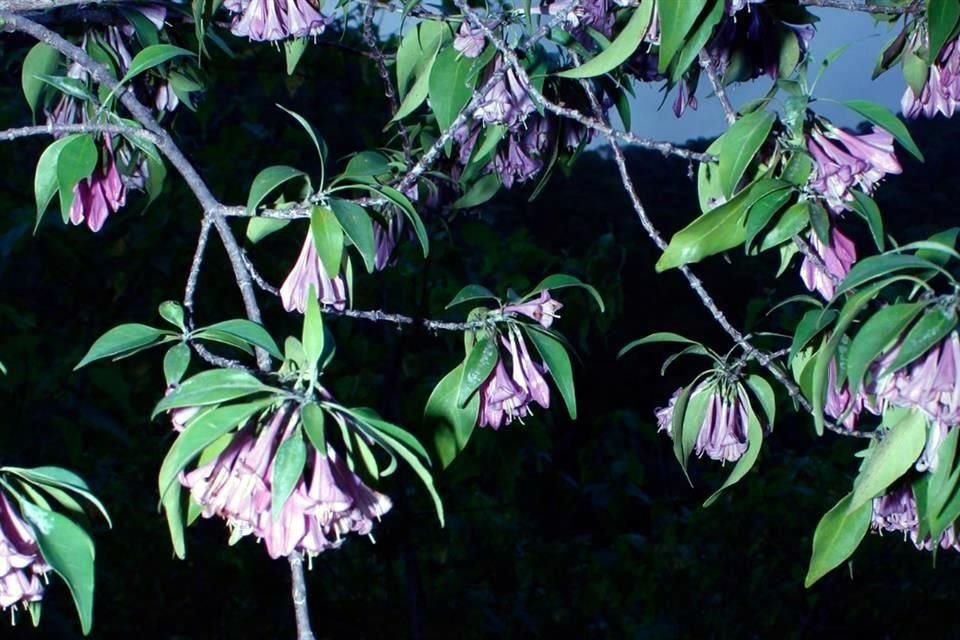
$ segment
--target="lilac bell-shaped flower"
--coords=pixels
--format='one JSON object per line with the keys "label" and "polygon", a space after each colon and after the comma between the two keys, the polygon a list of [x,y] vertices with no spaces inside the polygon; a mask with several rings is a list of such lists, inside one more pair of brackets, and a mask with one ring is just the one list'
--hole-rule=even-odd
{"label": "lilac bell-shaped flower", "polygon": [[230,29],[234,35],[256,41],[274,41],[320,35],[325,29],[327,21],[311,0],[226,0],[223,7],[236,14]]}
{"label": "lilac bell-shaped flower", "polygon": [[[749,420],[748,407],[749,401],[741,388],[731,395],[723,392],[717,384],[706,381],[700,383],[693,391],[691,396],[701,393],[709,393],[706,411],[697,436],[694,451],[699,458],[705,455],[709,458],[720,461],[736,461],[745,453],[748,447],[747,435]],[[683,389],[677,389],[671,397],[667,406],[656,410],[659,431],[665,431],[673,439],[672,424],[676,402]]]}
{"label": "lilac bell-shaped flower", "polygon": [[522,336],[516,327],[511,327],[508,338],[501,338],[501,342],[510,357],[511,370],[508,372],[503,356],[499,358],[492,374],[479,388],[480,405],[478,426],[497,429],[511,423],[514,419],[521,420],[531,414],[530,403],[535,402],[544,408],[549,408],[550,396],[549,388],[544,377],[545,366],[534,362]]}
{"label": "lilac bell-shaped flower", "polygon": [[862,395],[858,394],[852,398],[849,388],[849,384],[845,381],[838,385],[837,380],[836,362],[832,359],[828,368],[828,382],[824,412],[832,418],[839,420],[848,429],[853,431],[856,427],[860,412],[864,409],[864,400]]}
{"label": "lilac bell-shaped flower", "polygon": [[808,258],[804,257],[800,269],[801,279],[808,290],[818,292],[825,300],[831,300],[835,292],[835,285],[834,278],[841,280],[846,276],[856,259],[855,244],[835,227],[830,230],[831,236],[831,241],[829,245],[822,243],[816,233],[811,232],[809,236],[810,245],[818,256],[826,269],[826,274],[821,268]]}
{"label": "lilac bell-shaped flower", "polygon": [[32,528],[22,519],[5,493],[0,489],[0,607],[5,609],[18,604],[26,605],[31,602],[37,602],[42,599],[44,588],[40,578],[50,569],[41,556]]}
{"label": "lilac bell-shaped flower", "polygon": [[[512,67],[508,67],[501,77],[484,95],[481,103],[474,111],[472,115],[474,119],[480,120],[486,124],[503,124],[512,130],[517,130],[523,123],[528,115],[536,111],[536,107],[530,97],[525,84],[516,73]],[[492,74],[500,71],[504,65],[502,58],[498,57],[493,65]]]}
{"label": "lilac bell-shaped flower", "polygon": [[[905,539],[909,537],[918,550],[932,550],[935,543],[928,533],[921,541],[919,537],[919,520],[915,497],[911,485],[906,482],[902,482],[885,494],[873,500],[873,510],[870,529],[881,536],[884,531],[903,533]],[[943,549],[960,550],[954,525],[950,524],[941,534],[937,544]]]}
{"label": "lilac bell-shaped flower", "polygon": [[91,177],[81,180],[74,188],[74,196],[69,216],[72,223],[77,226],[85,221],[92,232],[99,232],[110,213],[118,211],[125,203],[126,189],[118,171],[109,135],[103,138],[103,145],[100,151],[100,159]]}
{"label": "lilac bell-shaped flower", "polygon": [[510,304],[504,307],[504,312],[509,312],[516,313],[527,316],[546,328],[550,327],[555,319],[559,317],[557,313],[563,306],[560,302],[551,298],[549,290],[544,290],[539,293],[537,298],[529,300],[525,302]]}
{"label": "lilac bell-shaped flower", "polygon": [[394,252],[404,228],[404,219],[402,215],[395,214],[387,220],[386,224],[374,223],[373,228],[373,235],[375,251],[374,260],[374,268],[379,271],[384,269],[391,264]]}
{"label": "lilac bell-shaped flower", "polygon": [[919,96],[915,95],[911,87],[907,87],[901,101],[901,110],[906,118],[916,118],[922,115],[928,118],[933,118],[939,113],[947,117],[952,117],[960,100],[960,39],[954,39],[946,44],[931,67],[926,81]]}
{"label": "lilac bell-shaped flower", "polygon": [[480,29],[471,28],[465,20],[461,25],[455,38],[453,43],[454,49],[468,58],[477,58],[482,52],[486,44],[484,35]]}
{"label": "lilac bell-shaped flower", "polygon": [[808,141],[808,148],[816,162],[815,170],[809,182],[811,188],[822,195],[831,209],[837,214],[848,207],[848,203],[854,199],[849,190],[856,186],[866,193],[871,193],[879,181],[887,174],[899,174],[902,170],[894,152],[892,134],[875,126],[872,133],[857,136],[832,126],[823,132],[815,126]]}
{"label": "lilac bell-shaped flower", "polygon": [[284,309],[303,313],[306,307],[307,298],[311,286],[318,297],[320,303],[342,311],[346,306],[346,290],[343,278],[339,274],[332,278],[327,273],[316,251],[312,235],[308,232],[297,261],[281,287],[280,294]]}

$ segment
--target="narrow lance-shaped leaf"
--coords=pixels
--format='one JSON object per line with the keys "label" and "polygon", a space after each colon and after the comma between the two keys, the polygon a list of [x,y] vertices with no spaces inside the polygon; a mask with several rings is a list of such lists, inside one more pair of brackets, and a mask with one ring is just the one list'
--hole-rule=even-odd
{"label": "narrow lance-shaped leaf", "polygon": [[816,529],[813,537],[812,554],[804,585],[808,589],[822,577],[848,559],[859,545],[868,530],[872,512],[872,506],[869,502],[852,511],[850,509],[852,494],[848,494],[823,516]]}

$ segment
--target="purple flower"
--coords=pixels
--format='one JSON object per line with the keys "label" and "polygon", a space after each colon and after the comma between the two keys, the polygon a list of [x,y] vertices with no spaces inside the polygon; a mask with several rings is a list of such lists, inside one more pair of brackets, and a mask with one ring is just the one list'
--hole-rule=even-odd
{"label": "purple flower", "polygon": [[952,117],[960,100],[960,44],[960,39],[955,39],[946,44],[929,70],[929,75],[919,97],[915,95],[911,87],[907,87],[901,101],[901,110],[906,118],[916,118],[922,115],[928,118],[934,118],[938,112],[947,117]]}
{"label": "purple flower", "polygon": [[874,127],[871,134],[855,135],[831,126],[825,131],[815,126],[808,141],[808,148],[817,163],[809,184],[811,188],[822,195],[831,209],[837,214],[848,207],[847,203],[854,200],[850,190],[856,186],[866,193],[871,193],[878,182],[887,174],[899,174],[902,170],[894,152],[892,135],[878,127]]}
{"label": "purple flower", "polygon": [[[167,411],[171,421],[174,430],[179,433],[185,429],[187,423],[200,411],[200,407],[181,407]],[[169,385],[166,390],[165,395],[168,395],[176,389],[177,385]]]}
{"label": "purple flower", "polygon": [[453,43],[454,49],[461,53],[468,58],[477,58],[482,52],[486,43],[485,38],[481,30],[471,28],[465,20],[461,25],[455,38]]}
{"label": "purple flower", "polygon": [[75,226],[85,222],[93,232],[99,232],[110,213],[118,211],[125,203],[126,189],[118,171],[109,135],[102,138],[103,145],[100,149],[100,159],[91,177],[81,180],[74,188],[74,197],[70,212],[70,220]]}
{"label": "purple flower", "polygon": [[[504,124],[513,131],[517,130],[524,122],[529,114],[537,110],[524,83],[512,67],[507,67],[503,75],[484,95],[481,103],[474,111],[472,115],[474,119],[480,120],[485,124]],[[499,71],[505,66],[502,57],[496,58],[491,74]]]}
{"label": "purple flower", "polygon": [[399,239],[404,229],[404,220],[402,215],[394,214],[387,220],[385,225],[375,222],[373,226],[373,232],[375,251],[374,265],[376,270],[384,270],[390,263]]}
{"label": "purple flower", "polygon": [[835,361],[831,360],[828,369],[828,379],[827,392],[824,410],[827,415],[838,420],[842,418],[842,424],[848,429],[852,431],[856,428],[857,421],[860,413],[864,407],[864,398],[859,393],[852,398],[849,389],[849,384],[845,381],[841,384],[837,385],[837,366]]}
{"label": "purple flower", "polygon": [[543,166],[543,162],[540,157],[525,145],[523,140],[514,135],[508,135],[506,145],[501,145],[494,159],[493,165],[500,177],[503,184],[506,188],[511,188],[515,182],[520,183],[525,182],[538,173]]}
{"label": "purple flower", "polygon": [[224,7],[235,14],[230,30],[234,35],[256,41],[275,41],[290,38],[297,38],[320,35],[325,29],[328,22],[311,0],[225,0]]}
{"label": "purple flower", "polygon": [[504,306],[504,311],[516,313],[529,317],[537,322],[547,329],[552,325],[554,319],[559,317],[556,312],[564,306],[559,301],[552,299],[548,290],[544,290],[540,292],[538,297],[525,302],[511,304]]}
{"label": "purple flower", "polygon": [[50,568],[45,562],[41,554],[32,529],[20,516],[5,493],[0,490],[0,607],[6,609],[21,603],[26,607],[28,603],[41,601],[43,595],[44,587],[40,579]]}
{"label": "purple flower", "polygon": [[854,243],[836,228],[831,228],[831,241],[829,245],[822,244],[815,232],[811,232],[809,236],[810,244],[826,268],[826,274],[815,263],[806,257],[802,261],[800,269],[801,279],[808,290],[818,292],[825,300],[831,300],[835,292],[835,286],[833,278],[843,279],[849,271],[852,265],[856,260],[856,252]]}
{"label": "purple flower", "polygon": [[478,426],[497,429],[510,423],[516,419],[521,420],[531,414],[530,403],[535,402],[544,408],[549,408],[550,396],[549,388],[544,377],[546,367],[533,362],[522,335],[516,327],[511,327],[508,338],[501,337],[501,343],[510,355],[511,369],[508,373],[503,357],[499,358],[492,374],[480,387],[480,405]]}
{"label": "purple flower", "polygon": [[312,235],[308,233],[296,263],[281,287],[280,294],[284,309],[303,313],[306,307],[306,299],[311,286],[322,304],[342,311],[346,306],[346,290],[343,278],[339,274],[332,278],[327,273],[317,254]]}
{"label": "purple flower", "polygon": [[[749,401],[743,390],[738,388],[736,392],[731,394],[721,389],[719,384],[713,381],[703,381],[692,391],[691,398],[703,393],[709,393],[706,412],[699,430],[694,450],[698,457],[705,455],[709,458],[720,461],[736,461],[745,453],[748,447],[747,432],[749,420],[747,409]],[[678,389],[672,396],[667,406],[656,410],[656,415],[660,431],[666,431],[673,439],[672,427],[673,415],[676,402],[682,390]]]}
{"label": "purple flower", "polygon": [[[871,530],[881,535],[885,530],[904,534],[904,539],[909,537],[917,549],[933,550],[934,542],[928,533],[923,540],[919,539],[919,520],[915,497],[909,483],[903,482],[883,495],[874,499],[871,525]],[[937,542],[942,549],[952,549],[960,551],[954,526],[952,523],[941,534]]]}

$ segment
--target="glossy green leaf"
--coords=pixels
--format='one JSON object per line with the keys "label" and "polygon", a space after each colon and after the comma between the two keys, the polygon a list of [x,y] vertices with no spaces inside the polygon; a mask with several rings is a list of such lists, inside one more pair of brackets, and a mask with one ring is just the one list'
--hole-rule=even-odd
{"label": "glossy green leaf", "polygon": [[846,366],[850,392],[852,396],[857,393],[869,367],[876,358],[893,344],[896,339],[924,307],[923,303],[900,303],[890,305],[879,310],[865,322],[851,343],[847,352]]}
{"label": "glossy green leaf", "polygon": [[776,417],[776,397],[773,388],[767,380],[762,377],[755,374],[749,374],[745,381],[746,384],[760,403],[768,423],[772,428],[775,423]]}
{"label": "glossy green leaf", "polygon": [[256,217],[252,217],[248,220],[245,236],[254,245],[266,237],[288,226],[291,221],[287,219]]}
{"label": "glossy green leaf", "polygon": [[553,274],[545,278],[528,293],[523,299],[525,301],[530,299],[537,295],[542,291],[551,291],[564,288],[575,287],[583,289],[589,293],[597,304],[601,312],[605,312],[605,308],[603,300],[598,291],[592,286],[573,276],[565,274]]}
{"label": "glossy green leaf", "polygon": [[37,165],[34,181],[34,187],[37,210],[35,228],[39,227],[42,217],[59,188],[57,170],[59,156],[63,148],[70,143],[74,136],[68,136],[50,144],[41,155]]}
{"label": "glossy green leaf", "polygon": [[302,171],[289,166],[277,165],[262,170],[254,179],[251,185],[246,206],[247,213],[252,214],[270,192],[286,182],[297,177],[307,177]]}
{"label": "glossy green leaf", "polygon": [[908,151],[916,158],[922,162],[924,157],[914,141],[907,128],[900,119],[885,107],[876,103],[864,100],[848,100],[841,103],[870,122],[886,130]]}
{"label": "glossy green leaf", "polygon": [[299,62],[307,48],[308,44],[308,37],[297,38],[289,39],[284,42],[284,51],[286,66],[286,71],[288,76],[293,75]]}
{"label": "glossy green leaf", "polygon": [[325,161],[328,154],[327,146],[325,142],[316,132],[311,124],[301,115],[280,105],[276,105],[282,110],[295,119],[307,133],[314,145],[318,153],[321,163]]}
{"label": "glossy green leaf", "polygon": [[460,54],[454,47],[450,46],[439,52],[430,72],[428,88],[431,109],[442,132],[448,129],[471,98],[478,78],[477,74],[473,73],[474,60]]}
{"label": "glossy green leaf", "polygon": [[797,354],[808,344],[811,339],[832,323],[839,313],[833,309],[824,309],[816,308],[806,312],[798,324],[794,332],[794,338],[792,342],[788,360],[792,361]]}
{"label": "glossy green leaf", "polygon": [[43,559],[66,582],[74,601],[84,635],[88,635],[92,627],[94,588],[94,544],[87,532],[68,518],[58,513],[44,509],[27,501],[21,501],[20,505],[23,517],[32,525]]}
{"label": "glossy green leaf", "polygon": [[333,212],[329,208],[317,206],[313,208],[311,216],[311,231],[318,256],[328,274],[334,274],[339,273],[342,259],[344,244],[344,236],[343,229]]}
{"label": "glossy green leaf", "polygon": [[764,236],[759,248],[761,252],[779,245],[791,239],[806,228],[809,220],[809,201],[800,201],[789,207],[780,217],[769,232]]}
{"label": "glossy green leaf", "polygon": [[737,187],[760,148],[768,138],[776,118],[774,113],[759,111],[741,117],[721,137],[721,143],[718,169],[720,182],[723,193],[729,200],[737,191]]}
{"label": "glossy green leaf", "polygon": [[189,346],[184,343],[178,343],[167,350],[164,357],[163,366],[165,381],[168,386],[175,385],[179,383],[189,366],[191,358],[191,351]]}
{"label": "glossy green leaf", "polygon": [[274,456],[271,480],[271,517],[274,522],[279,520],[284,505],[292,493],[298,481],[302,478],[307,456],[307,448],[299,429],[296,429],[289,437],[282,441]]}
{"label": "glossy green leaf", "polygon": [[69,470],[54,466],[41,466],[31,468],[9,467],[2,467],[2,471],[12,473],[35,484],[41,485],[45,488],[54,487],[79,495],[95,507],[105,519],[108,525],[112,528],[112,521],[104,505],[96,496],[84,480],[80,476]]}
{"label": "glossy green leaf", "polygon": [[929,38],[929,62],[933,64],[943,48],[953,35],[960,19],[960,3],[956,0],[926,0],[926,15]]}
{"label": "glossy green leaf", "polygon": [[174,408],[204,406],[226,402],[250,395],[274,390],[244,370],[223,368],[204,371],[186,380],[157,404],[151,416],[155,417],[160,413]]}
{"label": "glossy green leaf", "polygon": [[161,317],[169,323],[182,331],[186,331],[185,316],[183,306],[178,302],[170,300],[161,303],[158,307],[158,312]]}
{"label": "glossy green leaf", "polygon": [[301,344],[302,343],[308,369],[314,370],[318,364],[324,348],[325,340],[324,325],[317,294],[311,285],[304,316]]}
{"label": "glossy green leaf", "polygon": [[304,431],[308,439],[316,451],[322,455],[326,455],[327,451],[325,431],[325,413],[321,407],[315,403],[310,403],[303,406],[301,413],[301,418]]}
{"label": "glossy green leaf", "polygon": [[647,344],[666,343],[673,343],[702,346],[700,343],[675,333],[671,332],[656,332],[630,342],[619,351],[617,357],[619,358],[638,346]]}
{"label": "glossy green leaf", "polygon": [[896,272],[907,270],[941,270],[938,265],[928,260],[912,255],[891,253],[868,257],[854,264],[836,291],[836,296],[883,276],[888,276]]}
{"label": "glossy green leaf", "polygon": [[59,153],[57,160],[57,183],[60,196],[61,212],[64,222],[68,221],[74,196],[74,188],[81,180],[90,177],[97,165],[99,158],[99,153],[91,135],[87,134],[81,134],[70,138],[70,142],[63,146]]}
{"label": "glossy green leaf", "polygon": [[471,284],[463,287],[445,307],[446,310],[458,304],[473,300],[484,299],[499,301],[499,298],[493,294],[490,290],[480,285]]}
{"label": "glossy green leaf", "polygon": [[499,190],[502,184],[498,173],[492,172],[481,177],[474,182],[467,191],[451,205],[453,209],[466,209],[479,206],[490,200]]}
{"label": "glossy green leaf", "polygon": [[768,225],[774,217],[794,195],[794,191],[790,189],[782,189],[770,193],[758,200],[748,211],[745,223],[746,232],[745,241],[745,246],[748,251],[754,244],[757,237]]}
{"label": "glossy green leaf", "polygon": [[688,34],[694,26],[697,19],[709,4],[718,0],[682,0],[676,1],[659,2],[657,7],[660,21],[660,42],[658,70],[661,74],[665,72],[673,58],[684,44]]}
{"label": "glossy green leaf", "polygon": [[213,324],[196,331],[194,335],[200,338],[210,331],[229,334],[253,346],[262,348],[279,361],[283,359],[283,355],[276,343],[263,326],[247,319],[232,319]]}
{"label": "glossy green leaf", "polygon": [[344,177],[357,178],[370,177],[374,177],[385,174],[390,173],[391,169],[389,159],[381,153],[376,151],[366,150],[353,155],[349,161],[344,171]]}
{"label": "glossy green leaf", "polygon": [[577,417],[577,407],[572,368],[569,356],[563,343],[551,334],[534,325],[522,325],[526,334],[535,345],[558,389],[566,405],[570,418],[575,421]]}
{"label": "glossy green leaf", "polygon": [[810,587],[826,574],[841,564],[851,556],[865,536],[871,520],[872,508],[868,502],[852,512],[849,507],[853,494],[848,494],[824,515],[814,532],[811,558],[804,584],[806,588]]}
{"label": "glossy green leaf", "polygon": [[904,337],[897,355],[886,371],[891,373],[909,364],[927,352],[957,327],[957,318],[954,310],[937,306],[927,310]]}
{"label": "glossy green leaf", "polygon": [[457,396],[457,407],[464,407],[477,390],[491,375],[499,359],[499,349],[496,336],[484,335],[477,340],[466,359],[463,366],[464,368]]}
{"label": "glossy green leaf", "polygon": [[124,324],[110,330],[96,340],[87,353],[74,368],[74,371],[90,363],[100,359],[119,356],[135,351],[147,346],[157,344],[165,337],[172,336],[171,332],[157,329],[141,324]]}
{"label": "glossy green leaf", "polygon": [[363,259],[368,272],[373,273],[375,262],[375,248],[372,221],[365,209],[351,202],[335,198],[329,198],[330,206],[346,235],[357,249]]}
{"label": "glossy green leaf", "polygon": [[457,400],[462,384],[464,365],[461,364],[451,371],[437,384],[427,401],[424,416],[425,423],[434,425],[434,445],[442,467],[446,468],[465,447],[476,425],[480,404],[480,394],[474,394],[462,408]]}
{"label": "glossy green leaf", "polygon": [[147,47],[138,52],[133,58],[126,73],[119,83],[124,84],[136,76],[146,71],[174,58],[184,56],[191,57],[195,57],[194,52],[168,44],[155,44]]}
{"label": "glossy green leaf", "polygon": [[916,462],[923,450],[927,434],[927,419],[921,411],[896,408],[886,410],[884,417],[884,425],[889,429],[877,445],[871,449],[860,473],[856,479],[848,510],[852,512],[882,493],[895,481],[905,474]]}
{"label": "glossy green leaf", "polygon": [[855,200],[851,203],[854,211],[866,221],[877,249],[880,251],[884,251],[884,234],[882,216],[876,202],[868,195],[858,190],[851,190]]}
{"label": "glossy green leaf", "polygon": [[605,74],[618,67],[632,55],[643,42],[643,38],[650,27],[654,4],[653,0],[644,0],[634,11],[626,25],[613,41],[598,54],[577,67],[559,72],[558,76],[566,78],[589,78]]}
{"label": "glossy green leaf", "polygon": [[53,74],[61,60],[61,55],[56,49],[45,43],[39,42],[31,48],[25,57],[21,66],[21,84],[24,96],[32,112],[36,113],[37,104],[43,87],[45,83],[36,77]]}

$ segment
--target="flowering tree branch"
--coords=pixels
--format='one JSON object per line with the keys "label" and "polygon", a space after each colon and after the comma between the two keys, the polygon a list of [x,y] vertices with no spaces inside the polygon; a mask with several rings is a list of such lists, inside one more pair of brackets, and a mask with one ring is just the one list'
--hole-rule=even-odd
{"label": "flowering tree branch", "polygon": [[840,9],[849,11],[876,14],[892,15],[905,14],[914,14],[922,12],[922,3],[915,2],[905,7],[877,5],[873,4],[867,4],[853,0],[799,0],[799,4],[803,6]]}
{"label": "flowering tree branch", "polygon": [[10,141],[26,137],[42,135],[59,135],[75,133],[104,133],[140,137],[154,143],[158,142],[157,137],[146,129],[122,125],[100,123],[60,124],[51,122],[44,125],[27,126],[7,129],[0,132],[0,141]]}
{"label": "flowering tree branch", "polygon": [[702,50],[699,55],[699,62],[701,67],[707,75],[716,97],[720,104],[724,114],[727,124],[731,125],[736,122],[736,111],[732,105],[727,94],[722,80],[719,75],[715,61],[706,50]]}

